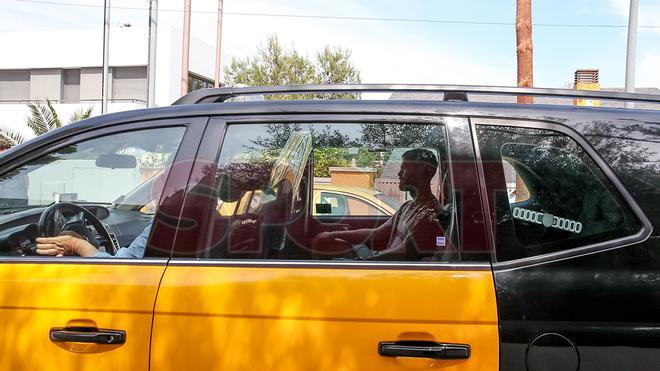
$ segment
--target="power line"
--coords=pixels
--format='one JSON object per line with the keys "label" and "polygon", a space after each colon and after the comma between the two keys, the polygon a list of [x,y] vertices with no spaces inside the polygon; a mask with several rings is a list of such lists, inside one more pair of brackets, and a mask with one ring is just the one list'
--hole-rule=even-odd
{"label": "power line", "polygon": [[[399,22],[420,23],[453,24],[478,25],[505,26],[514,26],[515,22],[499,22],[477,21],[434,19],[400,18],[367,17],[345,16],[316,15],[273,13],[235,12],[223,12],[224,15],[281,18],[317,19],[334,20],[365,21]],[[609,24],[584,24],[562,23],[533,23],[532,25],[536,27],[556,27],[579,28],[627,28],[627,25]],[[63,6],[67,6],[93,8],[102,8],[102,5],[84,4],[60,2],[40,0],[13,0],[19,2]],[[119,6],[112,6],[112,9],[125,10],[148,11],[147,8]],[[191,13],[218,15],[218,11],[191,10]],[[159,9],[159,12],[172,12],[183,13],[183,10],[175,9]],[[638,28],[660,29],[660,26],[644,25],[638,25]]]}

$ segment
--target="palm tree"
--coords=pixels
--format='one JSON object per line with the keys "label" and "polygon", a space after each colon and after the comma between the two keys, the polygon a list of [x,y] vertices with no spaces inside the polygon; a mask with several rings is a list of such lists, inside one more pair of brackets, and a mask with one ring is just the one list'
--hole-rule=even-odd
{"label": "palm tree", "polygon": [[[27,119],[26,123],[28,127],[36,137],[37,136],[61,127],[62,123],[49,98],[44,101],[30,102],[27,105],[30,111],[30,115]],[[10,147],[25,142],[29,137],[14,128],[3,125],[0,125],[0,147]],[[73,113],[69,119],[68,123],[76,122],[90,117],[94,108],[92,106],[79,110]]]}

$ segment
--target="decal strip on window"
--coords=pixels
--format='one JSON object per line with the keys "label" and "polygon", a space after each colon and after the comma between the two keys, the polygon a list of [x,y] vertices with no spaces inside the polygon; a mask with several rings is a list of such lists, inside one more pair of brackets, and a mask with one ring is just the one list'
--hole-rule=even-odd
{"label": "decal strip on window", "polygon": [[555,216],[549,213],[538,212],[518,207],[515,207],[512,213],[514,218],[542,225],[546,227],[551,227],[575,233],[580,233],[582,230],[582,223],[568,219]]}

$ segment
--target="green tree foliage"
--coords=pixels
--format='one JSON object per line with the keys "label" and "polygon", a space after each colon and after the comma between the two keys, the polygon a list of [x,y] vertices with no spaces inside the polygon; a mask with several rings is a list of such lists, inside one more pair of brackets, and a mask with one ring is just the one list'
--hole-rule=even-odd
{"label": "green tree foliage", "polygon": [[[351,51],[339,48],[327,46],[311,60],[294,49],[283,49],[276,35],[270,35],[267,40],[266,44],[258,47],[257,56],[241,59],[233,58],[230,65],[225,68],[225,80],[228,85],[244,84],[250,86],[286,85],[330,83],[336,84],[345,83],[360,83],[360,75],[350,61]],[[310,94],[268,95],[265,99],[274,100],[327,99],[357,99],[357,94],[347,93],[345,94]]]}
{"label": "green tree foliage", "polygon": [[[257,56],[241,59],[233,58],[230,66],[225,68],[225,80],[228,85],[242,84],[250,86],[313,84],[329,84],[360,83],[360,73],[351,63],[351,51],[337,47],[325,46],[312,60],[302,55],[294,48],[288,49],[283,48],[276,35],[272,35],[267,38],[266,44],[258,47]],[[329,125],[320,129],[304,124],[268,124],[266,129],[267,135],[258,138],[252,142],[258,147],[265,148],[269,154],[282,148],[295,131],[309,131],[313,138],[314,176],[329,176],[329,167],[349,166],[351,162],[347,147],[358,146],[338,130],[332,130]],[[359,94],[349,93],[335,93],[331,94],[280,94],[265,96],[269,100],[332,99],[357,99]],[[371,164],[371,159],[363,156],[363,163]]]}
{"label": "green tree foliage", "polygon": [[399,125],[372,123],[367,124],[362,124],[362,143],[374,150],[398,147],[414,147],[437,148],[443,148],[445,135],[441,132],[442,126],[422,125],[411,124]]}
{"label": "green tree foliage", "polygon": [[[30,111],[30,115],[25,122],[27,126],[36,137],[55,129],[60,128],[63,124],[58,115],[49,98],[42,102],[29,102],[27,105]],[[0,140],[5,145],[9,147],[20,144],[26,141],[26,136],[22,133],[14,128],[4,126],[0,126]],[[92,113],[93,107],[79,110],[73,113],[69,119],[69,123],[76,122],[90,117]]]}
{"label": "green tree foliage", "polygon": [[273,152],[278,151],[283,147],[294,132],[305,131],[309,132],[312,137],[314,164],[314,176],[326,177],[330,175],[328,167],[341,167],[350,165],[350,157],[346,148],[354,145],[347,135],[343,134],[338,130],[333,130],[328,124],[320,129],[311,125],[294,123],[292,124],[266,124],[266,130],[267,136],[257,138],[252,142],[259,147],[254,149],[260,153],[263,158],[267,157],[274,160]]}
{"label": "green tree foliage", "polygon": [[325,148],[316,148],[313,150],[314,162],[314,176],[319,177],[330,177],[330,167],[345,167],[350,166],[350,161],[347,149],[343,148],[337,148],[327,147]]}
{"label": "green tree foliage", "polygon": [[320,130],[312,125],[295,123],[290,124],[266,124],[266,130],[267,136],[259,137],[252,141],[256,146],[268,149],[282,149],[294,132],[305,131],[309,132],[312,137],[312,144],[314,148],[321,147],[349,147],[357,145],[351,141],[348,135],[342,134],[338,129],[332,130],[329,124],[325,126]]}

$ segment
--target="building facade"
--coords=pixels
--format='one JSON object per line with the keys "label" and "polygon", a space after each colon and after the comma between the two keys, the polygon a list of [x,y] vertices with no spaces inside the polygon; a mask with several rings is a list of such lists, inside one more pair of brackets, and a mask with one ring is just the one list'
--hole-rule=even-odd
{"label": "building facade", "polygon": [[[93,114],[101,114],[103,39],[102,29],[71,30],[34,32],[10,32],[0,33],[0,47],[3,51],[0,61],[0,126],[22,129],[29,112],[26,102],[50,99],[63,122],[67,122],[69,116],[77,110],[93,107]],[[110,28],[108,92],[108,113],[147,107],[148,79],[147,67],[148,61],[148,30],[143,27],[121,27]],[[168,105],[181,96],[182,30],[166,24],[159,24],[157,38],[155,90],[155,106]],[[211,86],[213,82],[215,55],[214,46],[191,36],[190,57],[189,90]]]}

